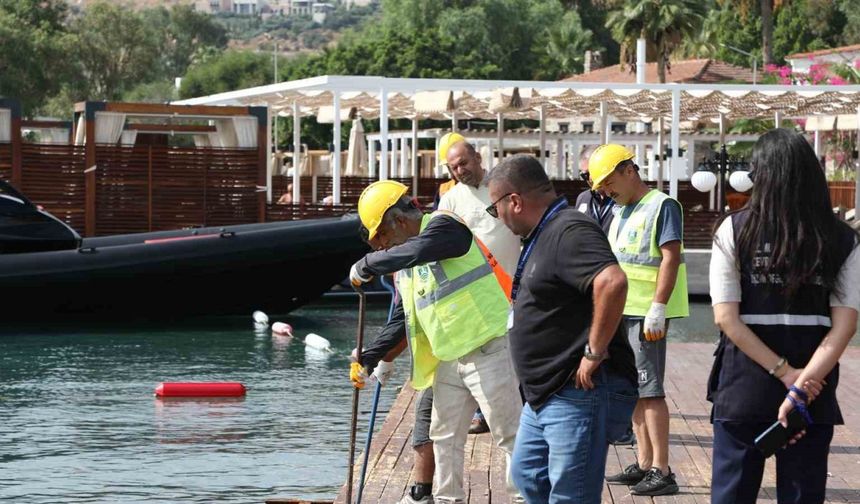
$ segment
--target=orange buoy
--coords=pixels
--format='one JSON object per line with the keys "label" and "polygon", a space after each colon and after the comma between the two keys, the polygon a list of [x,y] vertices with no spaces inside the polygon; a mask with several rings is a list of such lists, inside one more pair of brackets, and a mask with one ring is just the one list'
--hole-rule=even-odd
{"label": "orange buoy", "polygon": [[239,397],[246,395],[246,388],[242,383],[236,382],[163,382],[156,387],[155,392],[156,397]]}

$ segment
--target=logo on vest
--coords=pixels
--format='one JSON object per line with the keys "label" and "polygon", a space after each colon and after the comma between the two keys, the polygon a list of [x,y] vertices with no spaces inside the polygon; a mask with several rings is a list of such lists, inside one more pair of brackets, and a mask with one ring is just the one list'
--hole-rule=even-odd
{"label": "logo on vest", "polygon": [[638,230],[636,229],[632,229],[628,231],[627,236],[628,242],[634,242],[637,240],[638,234]]}
{"label": "logo on vest", "polygon": [[419,265],[417,268],[417,273],[420,278],[425,281],[428,280],[430,274],[429,267],[425,265]]}

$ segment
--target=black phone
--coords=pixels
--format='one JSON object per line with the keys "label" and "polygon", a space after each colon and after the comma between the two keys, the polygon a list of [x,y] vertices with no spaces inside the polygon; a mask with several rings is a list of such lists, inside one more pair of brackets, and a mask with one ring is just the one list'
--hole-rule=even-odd
{"label": "black phone", "polygon": [[787,416],[787,428],[777,421],[755,439],[755,446],[766,458],[771,456],[780,448],[786,445],[789,440],[807,427],[807,423],[802,414],[796,409],[792,409]]}

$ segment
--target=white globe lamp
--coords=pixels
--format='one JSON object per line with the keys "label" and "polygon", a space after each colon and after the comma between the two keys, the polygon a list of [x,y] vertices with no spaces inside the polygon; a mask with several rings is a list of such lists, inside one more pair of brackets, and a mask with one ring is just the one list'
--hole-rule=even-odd
{"label": "white globe lamp", "polygon": [[696,171],[691,178],[691,182],[695,189],[701,192],[709,192],[717,185],[717,176],[713,173],[709,171]]}
{"label": "white globe lamp", "polygon": [[753,187],[753,183],[749,176],[749,171],[736,171],[731,174],[729,180],[730,185],[738,192],[744,192],[748,191]]}

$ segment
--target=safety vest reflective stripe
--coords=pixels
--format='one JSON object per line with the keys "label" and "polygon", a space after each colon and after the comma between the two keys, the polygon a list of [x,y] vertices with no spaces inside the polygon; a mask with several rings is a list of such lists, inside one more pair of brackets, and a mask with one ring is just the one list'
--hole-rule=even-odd
{"label": "safety vest reflective stripe", "polygon": [[[628,254],[620,252],[616,252],[615,255],[618,261],[622,263],[632,264],[655,267],[659,267],[662,261],[662,257],[653,257],[646,253],[645,255],[641,254]],[[685,264],[685,255],[682,251],[680,255],[680,263]]]}
{"label": "safety vest reflective stripe", "polygon": [[494,273],[490,265],[485,263],[452,280],[448,280],[443,268],[437,263],[428,266],[433,274],[436,280],[438,287],[432,292],[422,294],[420,291],[415,299],[415,306],[419,311],[465,287],[469,284]]}
{"label": "safety vest reflective stripe", "polygon": [[781,313],[779,314],[744,314],[740,315],[740,319],[746,324],[776,326],[774,325],[795,326],[816,326],[831,327],[832,323],[830,317],[815,315],[799,315],[793,314]]}

